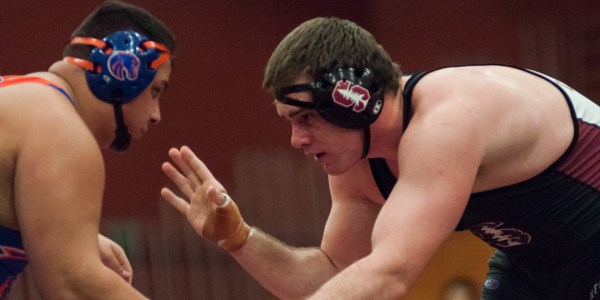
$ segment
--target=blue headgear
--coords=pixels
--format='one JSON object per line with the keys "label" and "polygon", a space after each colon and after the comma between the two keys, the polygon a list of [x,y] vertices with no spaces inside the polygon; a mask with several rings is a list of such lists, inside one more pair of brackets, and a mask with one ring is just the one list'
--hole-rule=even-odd
{"label": "blue headgear", "polygon": [[71,44],[82,44],[94,46],[87,60],[73,57],[65,57],[64,60],[85,68],[87,83],[92,93],[99,99],[113,105],[117,124],[116,137],[111,147],[119,151],[125,151],[129,146],[131,137],[124,122],[121,105],[134,100],[153,80],[160,65],[169,59],[170,51],[166,46],[149,40],[143,35],[133,31],[117,31],[100,40],[88,37],[76,37],[72,39]]}
{"label": "blue headgear", "polygon": [[86,37],[74,37],[71,44],[85,44],[94,46],[87,60],[67,56],[65,60],[78,65],[86,69],[86,77],[90,89],[97,98],[112,104],[117,103],[123,104],[133,100],[152,82],[159,66],[169,58],[170,52],[166,46],[149,40],[143,35],[133,31],[119,31],[109,35],[102,40]]}

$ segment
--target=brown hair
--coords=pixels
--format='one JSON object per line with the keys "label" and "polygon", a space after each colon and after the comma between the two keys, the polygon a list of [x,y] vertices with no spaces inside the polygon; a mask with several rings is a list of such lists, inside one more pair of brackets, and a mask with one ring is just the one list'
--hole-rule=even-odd
{"label": "brown hair", "polygon": [[378,44],[373,35],[353,22],[333,17],[319,17],[307,21],[298,26],[281,41],[272,54],[266,67],[263,83],[263,87],[269,91],[276,94],[289,85],[299,76],[305,74],[315,78],[335,68],[340,67],[369,68],[375,75],[378,84],[387,91],[396,92],[399,88],[399,79],[401,72],[397,64],[393,62],[387,52]]}
{"label": "brown hair", "polygon": [[[172,53],[175,49],[176,45],[175,37],[171,31],[164,23],[144,9],[121,1],[113,0],[109,0],[100,5],[91,13],[86,18],[72,34],[71,38],[77,36],[101,39],[117,31],[124,30],[129,30],[137,32],[145,36],[149,39],[167,46]],[[87,58],[90,52],[92,47],[87,45],[67,45],[62,56],[72,56],[82,58]]]}

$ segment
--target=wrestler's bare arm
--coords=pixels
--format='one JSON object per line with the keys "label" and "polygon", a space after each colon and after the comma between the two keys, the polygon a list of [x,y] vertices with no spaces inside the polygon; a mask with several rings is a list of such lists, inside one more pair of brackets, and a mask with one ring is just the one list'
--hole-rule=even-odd
{"label": "wrestler's bare arm", "polygon": [[32,275],[37,289],[44,299],[140,299],[144,298],[126,281],[102,263],[99,247],[98,230],[104,184],[104,170],[102,157],[96,141],[69,102],[53,88],[37,84],[22,85],[30,90],[18,101],[14,101],[13,112],[24,111],[9,124],[22,133],[16,141],[15,197],[15,207]]}
{"label": "wrestler's bare arm", "polygon": [[[325,230],[321,247],[305,248],[292,247],[259,230],[255,230],[242,247],[231,252],[232,256],[256,279],[273,294],[283,299],[296,299],[306,297],[352,262],[370,252],[370,236],[373,224],[380,206],[373,203],[366,205],[364,199],[341,198],[344,195],[336,195]],[[163,164],[163,170],[188,199],[180,198],[167,188],[163,189],[163,198],[185,215],[200,235],[204,235],[209,206],[207,201],[222,204],[222,199],[219,193],[212,193],[214,189],[224,192],[224,189],[187,146],[180,149],[172,149],[169,153],[174,163],[179,167],[180,172],[170,163]],[[338,182],[334,179],[331,183],[336,187]],[[194,169],[193,164],[198,164]]]}
{"label": "wrestler's bare arm", "polygon": [[422,115],[418,113],[413,116],[411,124],[404,134],[398,150],[398,162],[399,175],[397,183],[377,218],[373,232],[372,241],[373,251],[367,256],[347,268],[328,282],[314,295],[314,299],[399,299],[406,295],[410,287],[419,276],[433,254],[453,231],[459,220],[471,192],[487,143],[485,131],[480,126],[482,120],[465,117],[470,111],[463,106],[441,105]]}

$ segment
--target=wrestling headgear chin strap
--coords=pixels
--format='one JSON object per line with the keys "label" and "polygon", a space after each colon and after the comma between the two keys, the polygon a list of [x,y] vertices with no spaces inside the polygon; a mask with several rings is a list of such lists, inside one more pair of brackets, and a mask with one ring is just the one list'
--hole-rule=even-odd
{"label": "wrestling headgear chin strap", "polygon": [[170,56],[170,50],[164,45],[149,40],[143,35],[133,31],[119,31],[109,35],[101,40],[88,37],[74,37],[70,44],[81,44],[93,46],[88,59],[84,59],[73,57],[65,57],[64,60],[84,68],[88,85],[93,94],[99,99],[113,105],[115,118],[117,126],[115,138],[111,145],[112,149],[120,152],[125,151],[130,147],[131,136],[125,124],[123,116],[122,105],[135,99],[152,81],[156,74],[158,67],[168,60]]}
{"label": "wrestling headgear chin strap", "polygon": [[[339,68],[319,76],[317,80],[311,83],[287,86],[278,91],[276,97],[277,101],[289,105],[317,110],[321,117],[338,126],[350,129],[364,129],[363,153],[361,158],[365,158],[368,154],[370,149],[370,125],[378,118],[383,106],[383,90],[376,81],[374,75],[370,70],[365,68],[361,69],[348,67],[349,68]],[[307,102],[287,97],[288,94],[303,91],[311,91],[313,95],[313,102]]]}

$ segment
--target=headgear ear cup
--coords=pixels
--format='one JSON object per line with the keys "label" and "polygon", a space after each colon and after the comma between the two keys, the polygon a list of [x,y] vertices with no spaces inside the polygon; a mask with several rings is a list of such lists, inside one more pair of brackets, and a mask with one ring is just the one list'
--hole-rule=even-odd
{"label": "headgear ear cup", "polygon": [[383,105],[383,93],[381,88],[375,81],[374,75],[369,69],[339,68],[324,74],[315,82],[314,91],[314,99],[315,107],[321,116],[325,119],[341,127],[355,129],[366,128],[376,120],[380,113]]}
{"label": "headgear ear cup", "polygon": [[[343,128],[354,129],[362,129],[364,133],[363,153],[362,158],[367,157],[370,149],[370,125],[375,122],[383,108],[383,89],[376,81],[374,74],[368,68],[360,69],[346,67],[333,70],[317,77],[316,82],[286,86],[276,92],[276,99],[283,104],[310,109],[316,109],[322,118]],[[311,90],[313,94],[313,102],[308,102],[288,97],[287,94]]]}
{"label": "headgear ear cup", "polygon": [[131,136],[126,127],[123,116],[122,105],[135,99],[152,81],[156,74],[158,67],[170,58],[170,51],[166,46],[149,40],[143,35],[132,31],[119,31],[109,35],[102,40],[86,37],[76,37],[72,40],[71,44],[84,44],[94,46],[87,60],[73,57],[65,57],[65,61],[81,66],[85,69],[87,83],[92,93],[99,99],[113,105],[117,125],[116,136],[110,147],[118,151],[125,151],[129,147]]}
{"label": "headgear ear cup", "polygon": [[157,68],[169,58],[170,52],[166,46],[149,40],[143,35],[133,31],[119,31],[109,35],[102,40],[86,37],[76,37],[72,40],[72,44],[85,44],[94,46],[87,60],[67,56],[64,60],[80,65],[86,69],[86,76],[89,87],[92,92],[98,99],[112,104],[117,103],[123,104],[133,100],[151,83],[157,72]]}

